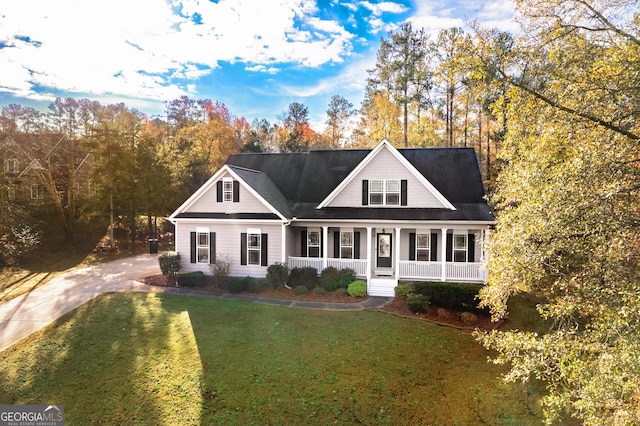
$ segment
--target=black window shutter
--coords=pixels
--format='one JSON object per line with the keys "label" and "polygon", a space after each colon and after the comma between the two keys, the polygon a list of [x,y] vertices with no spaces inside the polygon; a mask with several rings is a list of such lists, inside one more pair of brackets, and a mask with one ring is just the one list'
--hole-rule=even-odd
{"label": "black window shutter", "polygon": [[451,263],[452,259],[452,253],[453,239],[453,235],[451,234],[447,234],[446,239],[446,261]]}
{"label": "black window shutter", "polygon": [[360,259],[360,232],[354,232],[354,242],[353,240],[354,246],[354,259]]}
{"label": "black window shutter", "polygon": [[222,202],[223,200],[223,183],[222,181],[218,181],[216,187],[216,201],[218,202]]}
{"label": "black window shutter", "polygon": [[416,233],[410,233],[409,236],[409,260],[411,261],[415,261],[416,259],[416,255],[415,257],[416,251]]}
{"label": "black window shutter", "polygon": [[323,235],[324,233],[321,229],[320,234],[320,253],[319,257],[323,257],[324,256],[323,253],[324,237]]}
{"label": "black window shutter", "polygon": [[196,232],[191,232],[190,235],[190,263],[196,263]]}
{"label": "black window shutter", "polygon": [[237,181],[233,181],[233,193],[232,198],[233,196],[233,202],[239,202],[239,182]]}
{"label": "black window shutter", "polygon": [[369,183],[368,180],[363,180],[362,183],[362,205],[368,205],[369,198],[368,191],[369,187]]}
{"label": "black window shutter", "polygon": [[261,234],[261,266],[268,266],[268,234]]}
{"label": "black window shutter", "polygon": [[407,180],[401,180],[401,205],[403,206],[407,206]]}
{"label": "black window shutter", "polygon": [[334,258],[339,258],[341,257],[340,248],[340,233],[341,232],[338,231],[334,232]]}
{"label": "black window shutter", "polygon": [[210,232],[210,242],[209,240],[210,246],[210,264],[215,264],[216,262],[216,233],[214,232]]}
{"label": "black window shutter", "polygon": [[304,230],[302,231],[301,232],[301,256],[303,257],[307,257],[307,232],[308,231]]}
{"label": "black window shutter", "polygon": [[471,233],[469,234],[468,235],[468,262],[474,262],[475,254],[475,234]]}
{"label": "black window shutter", "polygon": [[241,261],[241,265],[247,265],[247,233],[241,233],[241,257],[240,255]]}
{"label": "black window shutter", "polygon": [[436,233],[431,233],[430,255],[430,260],[433,261],[437,261],[438,240],[438,234]]}

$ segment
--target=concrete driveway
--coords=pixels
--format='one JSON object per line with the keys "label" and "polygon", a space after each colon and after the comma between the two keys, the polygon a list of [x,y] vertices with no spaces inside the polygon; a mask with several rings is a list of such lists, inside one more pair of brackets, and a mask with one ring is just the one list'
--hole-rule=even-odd
{"label": "concrete driveway", "polygon": [[0,305],[0,351],[4,350],[25,337],[55,320],[61,316],[103,293],[125,291],[153,291],[154,288],[135,281],[136,278],[160,273],[157,254],[146,254],[137,256],[125,258],[71,271],[58,276],[46,284],[28,293],[22,295]]}
{"label": "concrete driveway", "polygon": [[201,291],[184,288],[150,286],[134,280],[138,278],[160,273],[157,254],[146,254],[121,259],[71,271],[58,276],[43,286],[0,305],[0,352],[34,332],[97,296],[104,293],[128,291],[151,292],[161,292],[276,305],[286,307],[333,310],[349,310],[380,309],[392,299],[381,297],[370,297],[363,301],[351,303],[331,303],[296,300],[269,299],[251,295],[241,295]]}

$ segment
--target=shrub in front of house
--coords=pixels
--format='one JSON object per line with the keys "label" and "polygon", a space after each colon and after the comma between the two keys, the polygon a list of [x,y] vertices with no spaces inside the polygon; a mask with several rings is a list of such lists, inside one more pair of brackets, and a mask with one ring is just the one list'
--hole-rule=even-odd
{"label": "shrub in front of house", "polygon": [[213,278],[213,282],[217,287],[222,288],[226,285],[229,278],[230,271],[231,267],[231,261],[229,257],[225,255],[220,255],[216,257],[215,263],[210,265],[210,269],[212,273]]}
{"label": "shrub in front of house", "polygon": [[261,283],[258,279],[253,277],[248,276],[243,279],[246,290],[252,293],[259,293],[261,289]]}
{"label": "shrub in front of house", "polygon": [[486,309],[479,309],[477,296],[482,286],[476,284],[462,283],[438,282],[415,282],[413,293],[426,295],[432,304],[448,309],[467,311],[471,311],[483,314],[487,313]]}
{"label": "shrub in front of house", "polygon": [[352,282],[356,280],[356,273],[353,269],[345,268],[338,271],[338,281],[337,288],[342,288],[347,289],[348,285]]}
{"label": "shrub in front of house", "polygon": [[361,280],[357,280],[350,283],[347,288],[347,293],[352,297],[367,297],[367,283]]}
{"label": "shrub in front of house", "polygon": [[247,290],[246,283],[245,279],[240,277],[231,277],[227,282],[227,290],[231,293],[240,293]]}
{"label": "shrub in front of house", "polygon": [[266,277],[267,283],[275,288],[280,288],[284,287],[287,283],[290,275],[290,271],[287,264],[278,262],[269,266],[267,269],[267,275]]}
{"label": "shrub in front of house", "polygon": [[179,286],[184,287],[205,287],[207,279],[204,273],[200,271],[196,271],[194,272],[185,273],[177,275],[177,279]]}
{"label": "shrub in front of house", "polygon": [[297,295],[303,295],[307,294],[309,290],[308,289],[305,285],[299,285],[294,288],[294,294]]}
{"label": "shrub in front of house", "polygon": [[398,284],[395,289],[395,297],[403,299],[406,299],[408,295],[412,292],[412,288],[410,285],[406,284]]}
{"label": "shrub in front of house", "polygon": [[322,286],[318,286],[313,289],[314,293],[318,295],[325,295],[326,293],[326,292],[325,288],[321,287]]}
{"label": "shrub in front of house", "polygon": [[339,288],[334,291],[334,295],[338,296],[342,296],[347,295],[347,289],[345,288]]}
{"label": "shrub in front of house", "polygon": [[321,271],[320,282],[321,287],[328,291],[332,291],[338,288],[339,282],[339,274],[337,269],[332,266],[328,266]]}
{"label": "shrub in front of house", "polygon": [[430,302],[429,297],[422,294],[416,293],[408,293],[406,300],[406,305],[409,310],[414,313],[425,313],[429,310]]}
{"label": "shrub in front of house", "polygon": [[308,290],[312,290],[318,285],[320,281],[318,277],[318,273],[316,268],[310,267],[305,267],[301,268],[293,268],[290,272],[288,283],[289,287],[295,288],[301,285],[306,286]]}
{"label": "shrub in front of house", "polygon": [[175,282],[176,275],[181,268],[181,261],[180,254],[174,251],[169,251],[161,253],[158,257],[158,261],[162,274],[167,278],[167,282],[171,283]]}

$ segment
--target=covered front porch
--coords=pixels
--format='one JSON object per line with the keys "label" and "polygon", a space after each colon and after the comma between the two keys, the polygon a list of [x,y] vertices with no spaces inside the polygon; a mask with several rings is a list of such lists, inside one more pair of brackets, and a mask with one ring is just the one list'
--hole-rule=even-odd
{"label": "covered front porch", "polygon": [[399,280],[472,282],[483,283],[486,277],[485,266],[484,244],[489,232],[488,227],[483,226],[421,227],[403,227],[373,226],[363,227],[312,227],[291,227],[289,247],[300,248],[290,251],[286,261],[290,268],[303,267],[313,267],[320,271],[330,266],[340,269],[348,268],[353,269],[358,277],[366,280],[368,284],[368,293],[373,296],[394,296],[394,290]]}

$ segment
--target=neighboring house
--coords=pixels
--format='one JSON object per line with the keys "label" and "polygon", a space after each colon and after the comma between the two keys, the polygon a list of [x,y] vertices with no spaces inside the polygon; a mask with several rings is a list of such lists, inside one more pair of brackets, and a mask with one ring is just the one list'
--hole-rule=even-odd
{"label": "neighboring house", "polygon": [[0,196],[0,200],[8,200],[9,203],[27,206],[37,206],[44,205],[54,202],[54,197],[66,203],[70,196],[86,195],[89,190],[88,168],[86,166],[88,155],[81,150],[78,141],[70,139],[64,135],[52,133],[42,134],[34,134],[14,133],[12,134],[0,134],[0,162],[2,166],[0,173],[0,182],[3,188],[3,192]]}
{"label": "neighboring house", "polygon": [[268,265],[285,261],[290,268],[311,266],[320,271],[326,267],[351,268],[368,283],[368,294],[376,296],[392,296],[399,280],[429,280],[483,283],[485,276],[484,243],[495,220],[487,204],[475,152],[469,148],[423,149],[397,149],[384,139],[372,150],[313,151],[302,153],[231,154],[224,166],[168,218],[176,227],[176,250],[183,256],[183,270],[211,273],[209,264],[215,262],[217,257],[226,256],[231,262],[231,275],[265,277]]}

